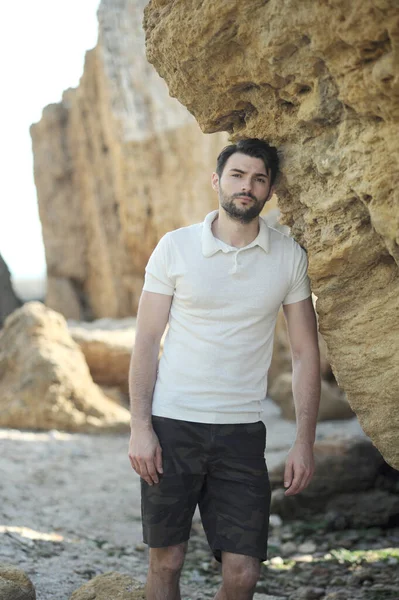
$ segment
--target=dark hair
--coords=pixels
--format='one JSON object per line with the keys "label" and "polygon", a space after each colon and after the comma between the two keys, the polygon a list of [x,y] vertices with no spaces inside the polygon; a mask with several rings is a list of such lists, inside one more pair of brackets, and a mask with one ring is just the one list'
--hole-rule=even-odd
{"label": "dark hair", "polygon": [[277,151],[275,147],[269,145],[266,141],[255,138],[251,138],[247,139],[243,139],[234,144],[229,145],[223,148],[217,159],[216,173],[221,177],[225,165],[230,156],[237,152],[245,154],[249,156],[263,160],[265,166],[266,172],[270,171],[270,186],[274,183],[278,173],[279,159]]}

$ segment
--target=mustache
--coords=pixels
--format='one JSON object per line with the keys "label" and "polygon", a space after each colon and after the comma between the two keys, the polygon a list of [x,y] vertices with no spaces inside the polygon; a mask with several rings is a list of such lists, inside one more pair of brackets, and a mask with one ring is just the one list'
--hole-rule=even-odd
{"label": "mustache", "polygon": [[232,198],[237,198],[248,197],[254,200],[255,201],[257,201],[257,198],[250,193],[240,194],[236,193],[238,194],[233,194]]}

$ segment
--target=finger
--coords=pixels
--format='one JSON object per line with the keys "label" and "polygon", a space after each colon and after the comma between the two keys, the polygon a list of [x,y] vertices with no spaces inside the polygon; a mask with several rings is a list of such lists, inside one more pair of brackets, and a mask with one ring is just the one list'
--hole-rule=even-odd
{"label": "finger", "polygon": [[146,462],[147,472],[148,470],[149,476],[150,476],[153,483],[157,484],[159,481],[158,474],[156,469],[155,460],[155,455],[152,459],[148,459]]}
{"label": "finger", "polygon": [[156,449],[155,460],[155,462],[156,468],[159,473],[163,473],[162,458],[162,450],[159,444]]}
{"label": "finger", "polygon": [[132,458],[132,465],[134,470],[140,475],[140,468],[138,463],[136,459],[134,458]]}
{"label": "finger", "polygon": [[297,493],[298,493],[300,485],[304,476],[304,471],[299,469],[300,468],[296,468],[295,470],[294,468],[294,477],[292,483],[288,489],[285,493],[287,495],[293,495]]}
{"label": "finger", "polygon": [[144,479],[149,485],[153,485],[153,483],[152,479],[149,474],[147,468],[145,461],[142,459],[138,459],[139,467],[139,473],[142,479]]}
{"label": "finger", "polygon": [[309,473],[308,469],[307,469],[303,467],[298,469],[298,475],[294,480],[293,484],[290,489],[288,495],[292,495],[297,494],[303,490],[306,486],[306,485],[308,478]]}
{"label": "finger", "polygon": [[291,461],[287,461],[285,468],[284,477],[284,487],[288,488],[291,485],[294,473],[293,472],[293,465]]}
{"label": "finger", "polygon": [[129,454],[129,459],[132,469],[136,471],[137,473],[137,464],[134,458]]}

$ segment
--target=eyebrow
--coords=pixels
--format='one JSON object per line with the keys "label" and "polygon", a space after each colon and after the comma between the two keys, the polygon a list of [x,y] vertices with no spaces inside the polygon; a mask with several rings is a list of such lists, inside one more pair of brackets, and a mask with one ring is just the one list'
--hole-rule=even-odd
{"label": "eyebrow", "polygon": [[[246,172],[240,169],[236,168],[231,168],[230,171],[232,171],[237,172],[241,174],[245,174]],[[268,178],[268,175],[264,173],[256,173],[253,175],[263,177],[265,178]]]}

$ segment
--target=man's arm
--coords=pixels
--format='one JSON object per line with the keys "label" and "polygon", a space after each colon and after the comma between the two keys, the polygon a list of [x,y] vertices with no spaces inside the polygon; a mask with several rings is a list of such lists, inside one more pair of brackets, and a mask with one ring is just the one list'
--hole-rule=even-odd
{"label": "man's arm", "polygon": [[169,295],[143,291],[140,299],[137,318],[135,343],[130,365],[129,378],[129,384],[131,411],[131,435],[129,445],[129,459],[134,470],[151,485],[159,482],[158,473],[162,473],[162,463],[161,448],[157,437],[153,429],[151,420],[153,392],[157,373],[157,366],[160,342],[168,320],[170,308],[173,296]]}
{"label": "man's arm", "polygon": [[285,469],[284,484],[287,489],[285,495],[293,495],[303,490],[309,483],[313,475],[314,469],[313,449],[320,398],[320,361],[316,318],[311,297],[301,301],[285,305],[283,309],[287,324],[292,356],[293,378],[292,385],[296,416],[297,430],[296,440],[288,456]]}

